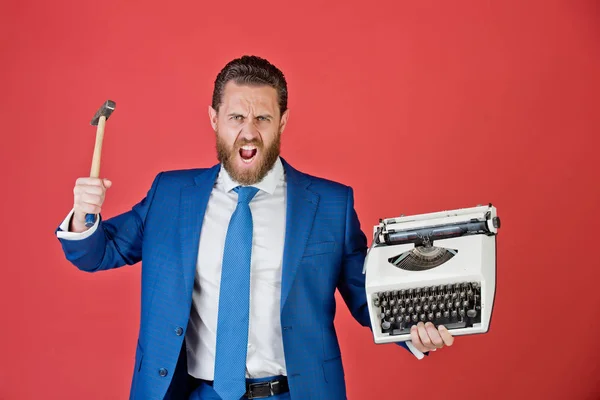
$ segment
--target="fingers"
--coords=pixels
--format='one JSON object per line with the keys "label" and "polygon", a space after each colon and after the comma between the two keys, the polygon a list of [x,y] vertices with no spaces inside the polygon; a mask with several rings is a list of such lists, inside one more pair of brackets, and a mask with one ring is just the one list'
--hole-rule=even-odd
{"label": "fingers", "polygon": [[112,182],[108,179],[104,179],[85,177],[77,179],[73,190],[74,196],[74,209],[76,213],[76,219],[83,223],[86,214],[100,214],[103,203],[105,199],[105,194],[107,189],[112,186]]}
{"label": "fingers", "polygon": [[426,325],[421,322],[419,322],[417,326],[418,333],[420,338],[423,345],[427,350],[425,351],[430,351],[435,349],[436,348],[433,344],[425,326]]}
{"label": "fingers", "polygon": [[81,177],[76,180],[76,185],[81,185],[98,186],[102,186],[103,184],[103,179],[98,178],[86,177]]}
{"label": "fingers", "polygon": [[436,347],[432,343],[426,331],[425,326],[422,322],[417,323],[419,324],[411,326],[411,339],[413,343],[418,350],[422,352],[426,352],[434,350]]}
{"label": "fingers", "polygon": [[451,334],[446,328],[445,326],[441,325],[439,326],[438,327],[438,331],[443,341],[446,346],[452,346],[453,342],[454,342],[454,338]]}
{"label": "fingers", "polygon": [[449,346],[453,345],[454,338],[445,327],[441,326],[437,329],[431,322],[424,323],[420,321],[417,325],[413,325],[410,332],[412,343],[418,350],[422,352],[435,351],[436,349],[444,347],[444,345]]}
{"label": "fingers", "polygon": [[419,351],[423,352],[423,353],[428,351],[421,341],[418,331],[417,325],[413,325],[411,328],[410,334],[411,336],[411,340],[413,344]]}
{"label": "fingers", "polygon": [[441,348],[444,346],[444,342],[435,326],[431,322],[427,322],[424,327],[432,344],[435,350],[435,348]]}

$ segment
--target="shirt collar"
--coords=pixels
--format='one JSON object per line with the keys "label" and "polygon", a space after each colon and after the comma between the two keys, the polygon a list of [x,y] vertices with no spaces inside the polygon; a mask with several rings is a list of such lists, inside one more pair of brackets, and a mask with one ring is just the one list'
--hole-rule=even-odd
{"label": "shirt collar", "polygon": [[[280,158],[278,157],[274,165],[264,178],[259,182],[250,186],[255,187],[269,194],[273,194],[278,185],[284,178],[284,169]],[[228,192],[241,184],[236,182],[223,167],[220,170],[217,181],[220,182],[225,192]]]}

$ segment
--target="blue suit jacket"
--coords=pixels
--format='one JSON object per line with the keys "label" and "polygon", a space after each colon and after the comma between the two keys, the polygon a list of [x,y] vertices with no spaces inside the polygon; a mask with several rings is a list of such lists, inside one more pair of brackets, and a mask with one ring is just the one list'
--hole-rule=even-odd
{"label": "blue suit jacket", "polygon": [[[82,270],[92,272],[114,268],[142,261],[141,318],[130,399],[188,399],[187,372],[184,339],[190,313],[200,233],[206,206],[220,168],[219,164],[211,168],[163,172],[156,177],[146,197],[128,212],[101,222],[96,232],[84,240],[60,240],[67,259]],[[366,237],[362,232],[354,209],[352,188],[299,172],[282,159],[287,179],[287,211],[281,294],[281,321],[286,367],[292,399],[346,399],[346,393],[342,361],[334,324],[336,304],[334,294],[337,288],[355,319],[364,326],[370,327],[362,270],[367,247]]]}

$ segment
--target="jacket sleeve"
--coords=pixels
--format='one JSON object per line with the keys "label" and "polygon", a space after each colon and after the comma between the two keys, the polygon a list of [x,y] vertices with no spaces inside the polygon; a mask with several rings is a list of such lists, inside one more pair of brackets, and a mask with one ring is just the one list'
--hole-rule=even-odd
{"label": "jacket sleeve", "polygon": [[[354,200],[352,188],[348,188],[348,195],[346,213],[345,234],[341,275],[338,284],[338,288],[345,302],[354,318],[362,325],[366,327],[372,328],[369,315],[365,287],[365,276],[362,272],[367,250],[367,239],[361,229],[357,214],[354,208]],[[409,350],[407,346],[404,342],[397,342],[396,344]]]}
{"label": "jacket sleeve", "polygon": [[[67,260],[81,270],[91,272],[121,267],[126,264],[132,265],[142,260],[142,246],[145,220],[155,195],[162,173],[159,173],[156,177],[146,197],[128,211],[105,221],[99,215],[99,223],[97,229],[89,236],[79,240],[71,240],[58,237]],[[59,225],[55,232],[62,231]]]}

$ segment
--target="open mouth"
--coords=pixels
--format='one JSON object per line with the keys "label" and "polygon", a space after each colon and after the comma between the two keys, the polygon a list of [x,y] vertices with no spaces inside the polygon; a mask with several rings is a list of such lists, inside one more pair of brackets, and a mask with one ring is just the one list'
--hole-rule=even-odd
{"label": "open mouth", "polygon": [[252,145],[245,145],[240,148],[239,153],[241,158],[243,162],[248,164],[252,162],[256,156],[257,152],[257,147]]}

